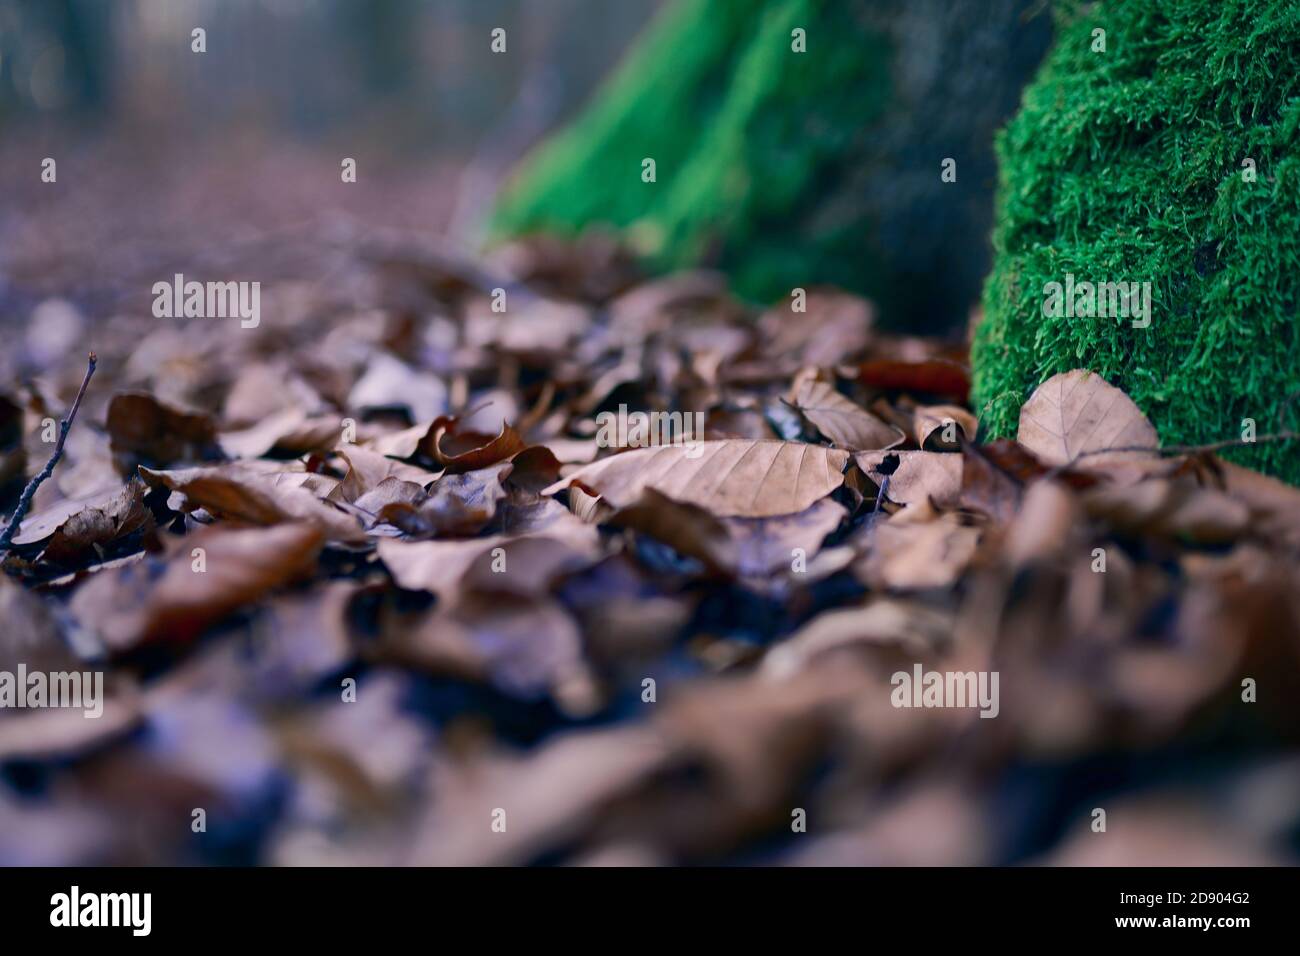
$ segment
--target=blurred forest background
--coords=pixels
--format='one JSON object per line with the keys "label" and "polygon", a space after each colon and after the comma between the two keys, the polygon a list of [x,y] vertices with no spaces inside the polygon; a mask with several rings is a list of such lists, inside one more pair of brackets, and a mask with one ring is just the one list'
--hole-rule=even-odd
{"label": "blurred forest background", "polygon": [[[363,219],[372,233],[389,226],[437,233],[474,231],[509,168],[548,130],[576,112],[660,4],[653,0],[255,0],[0,0],[0,305],[21,312],[51,293],[98,305],[125,278],[242,248],[266,267],[264,239],[285,257],[287,240],[321,235],[322,227]],[[61,190],[41,190],[39,162],[55,156]],[[358,160],[358,182],[340,190],[339,163],[344,156]],[[507,30],[509,56],[489,50],[490,30]],[[207,30],[207,53],[191,53],[192,28]]]}

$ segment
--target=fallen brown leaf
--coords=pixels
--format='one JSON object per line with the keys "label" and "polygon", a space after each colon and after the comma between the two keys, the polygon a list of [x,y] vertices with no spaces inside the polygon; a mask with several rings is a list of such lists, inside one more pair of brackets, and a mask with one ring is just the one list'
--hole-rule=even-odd
{"label": "fallen brown leaf", "polygon": [[1142,452],[1102,455],[1106,450],[1128,448],[1157,449],[1159,444],[1155,429],[1127,395],[1090,371],[1078,369],[1055,375],[1039,386],[1022,408],[1017,440],[1048,465],[1078,464],[1089,469],[1103,469],[1122,461],[1151,456]]}
{"label": "fallen brown leaf", "polygon": [[221,457],[215,423],[211,417],[187,412],[168,406],[146,393],[125,392],[115,395],[109,404],[106,427],[110,437],[112,453],[120,473],[130,475],[138,465],[163,467],[178,463],[208,460]]}
{"label": "fallen brown leaf", "polygon": [[542,598],[515,597],[499,595],[468,597],[452,608],[439,608],[415,622],[398,622],[371,653],[374,658],[442,676],[489,682],[505,693],[532,700],[550,692],[584,672],[579,631],[569,614],[556,602]]}
{"label": "fallen brown leaf", "polygon": [[186,642],[229,613],[257,601],[270,592],[308,575],[315,569],[317,556],[325,540],[322,532],[308,524],[284,524],[273,528],[238,530],[221,527],[206,528],[171,542],[168,556],[160,562],[137,563],[91,579],[75,594],[70,608],[83,625],[97,634],[115,652],[129,651],[146,642]]}
{"label": "fallen brown leaf", "polygon": [[75,564],[124,537],[141,530],[152,527],[153,517],[144,504],[144,485],[137,479],[133,479],[113,497],[101,503],[90,505],[74,514],[59,526],[45,546],[43,557],[63,565]]}
{"label": "fallen brown leaf", "polygon": [[616,508],[631,506],[646,486],[678,501],[698,505],[716,516],[767,517],[800,512],[838,488],[843,482],[843,469],[849,458],[848,452],[796,442],[741,440],[737,439],[636,449],[611,456],[584,467],[543,491],[554,495],[576,481],[600,494]]}
{"label": "fallen brown leaf", "polygon": [[428,471],[382,455],[363,447],[344,445],[337,450],[348,466],[344,479],[328,497],[332,500],[353,502],[374,489],[387,478],[396,478],[426,487],[439,477],[439,473]]}
{"label": "fallen brown leaf", "polygon": [[846,508],[834,501],[823,498],[799,513],[767,518],[725,518],[724,525],[735,545],[736,559],[734,571],[744,577],[765,577],[779,572],[798,580],[821,551],[825,538],[838,527],[846,515]]}
{"label": "fallen brown leaf", "polygon": [[880,469],[887,461],[892,463],[896,458],[896,469],[888,475],[887,499],[900,504],[907,505],[929,501],[940,507],[954,506],[959,499],[963,473],[963,464],[961,455],[922,451],[901,450],[897,451],[868,451],[855,454],[854,460],[865,475],[879,487],[883,485],[885,476]]}
{"label": "fallen brown leaf", "polygon": [[275,413],[241,430],[221,432],[218,439],[221,448],[229,457],[249,459],[259,458],[274,452],[297,455],[315,451],[322,452],[334,447],[340,439],[343,427],[340,418],[332,416],[309,417],[300,408],[292,407]]}
{"label": "fallen brown leaf", "polygon": [[913,410],[913,434],[918,446],[929,450],[956,451],[960,449],[963,439],[972,443],[977,436],[978,421],[970,411],[955,405],[918,405]]}
{"label": "fallen brown leaf", "polygon": [[347,407],[362,412],[369,410],[394,408],[405,409],[413,422],[435,419],[447,410],[447,390],[443,381],[428,372],[415,369],[386,352],[376,351],[369,360],[365,372],[352,388],[347,398]]}
{"label": "fallen brown leaf", "polygon": [[432,443],[433,457],[451,474],[481,469],[508,459],[524,450],[525,444],[517,432],[508,424],[503,424],[499,434],[494,437],[474,432],[460,432],[454,419],[446,422],[435,430]]}
{"label": "fallen brown leaf", "polygon": [[342,512],[324,500],[325,491],[319,495],[309,489],[317,476],[301,472],[268,470],[227,465],[223,466],[157,472],[141,467],[140,476],[152,487],[166,487],[182,495],[190,508],[201,508],[216,516],[252,525],[267,526],[288,522],[306,521],[318,527],[332,539],[351,544],[364,544],[367,538],[356,518]]}
{"label": "fallen brown leaf", "polygon": [[968,367],[954,361],[939,359],[911,362],[881,359],[864,362],[859,369],[859,381],[868,386],[885,390],[943,396],[963,403],[967,401],[970,387]]}
{"label": "fallen brown leaf", "polygon": [[884,589],[905,590],[948,587],[954,584],[974,555],[980,535],[979,530],[966,524],[955,514],[943,514],[929,521],[911,522],[902,520],[911,508],[887,520],[877,523],[872,529],[868,554],[854,567],[858,577],[871,586]]}
{"label": "fallen brown leaf", "polygon": [[905,440],[906,436],[839,393],[831,383],[805,378],[799,385],[793,398],[793,404],[820,432],[839,447],[851,450],[880,449],[891,448]]}
{"label": "fallen brown leaf", "polygon": [[398,585],[409,590],[429,590],[448,603],[454,603],[461,593],[462,580],[473,573],[475,581],[488,588],[516,594],[541,594],[556,576],[584,566],[594,560],[598,551],[598,535],[594,527],[580,524],[581,531],[569,527],[562,536],[494,536],[458,541],[411,542],[392,539],[380,539],[377,545],[379,557],[389,569]]}
{"label": "fallen brown leaf", "polygon": [[499,503],[507,494],[503,482],[513,469],[509,461],[460,474],[447,474],[436,480],[419,500],[393,501],[375,512],[379,519],[399,529],[411,538],[418,538],[447,535],[462,536],[474,534],[484,529],[494,517]]}

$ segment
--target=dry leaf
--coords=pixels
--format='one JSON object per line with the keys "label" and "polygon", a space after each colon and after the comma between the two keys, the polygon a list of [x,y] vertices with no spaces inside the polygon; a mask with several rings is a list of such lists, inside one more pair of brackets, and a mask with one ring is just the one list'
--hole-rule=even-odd
{"label": "dry leaf", "polygon": [[143,643],[157,641],[183,642],[194,638],[230,612],[260,600],[267,593],[312,573],[325,538],[319,530],[307,524],[285,524],[269,529],[234,530],[222,527],[204,528],[173,543],[165,561],[134,564],[92,579],[73,595],[71,609],[84,626],[97,633],[113,651],[127,651]]}
{"label": "dry leaf", "polygon": [[766,312],[759,320],[760,341],[768,355],[783,359],[793,359],[801,365],[829,367],[849,360],[869,344],[875,313],[874,307],[867,301],[851,294],[828,290],[812,290],[807,294],[806,311],[794,312],[789,301],[785,301]]}
{"label": "dry leaf", "polygon": [[379,515],[386,506],[393,505],[408,505],[417,506],[428,498],[428,494],[421,484],[394,477],[387,477],[374,488],[357,499],[351,504],[366,515]]}
{"label": "dry leaf", "polygon": [[977,437],[978,421],[970,411],[955,405],[918,405],[913,411],[913,435],[918,445],[929,450],[956,451],[960,449],[963,438],[970,443]]}
{"label": "dry leaf", "polygon": [[1016,514],[1026,484],[1045,475],[1049,469],[1019,443],[1004,439],[983,445],[962,443],[962,462],[960,503],[962,507],[983,512],[1003,522],[1011,521]]}
{"label": "dry leaf", "polygon": [[274,451],[297,455],[313,451],[325,451],[334,447],[341,437],[343,424],[338,417],[322,416],[311,418],[300,408],[292,407],[273,414],[242,430],[221,432],[218,439],[221,448],[229,457],[250,459],[263,457]]}
{"label": "dry leaf", "polygon": [[524,442],[517,432],[508,424],[503,425],[499,434],[494,437],[474,432],[462,432],[458,430],[460,424],[454,419],[450,419],[435,429],[432,444],[432,455],[450,474],[480,469],[508,459],[524,450]]}
{"label": "dry leaf", "polygon": [[762,674],[776,680],[783,680],[805,669],[820,656],[846,650],[869,653],[883,647],[896,647],[913,658],[931,654],[949,640],[953,624],[951,615],[920,602],[893,598],[881,598],[865,606],[827,611],[820,614],[771,652],[762,663]]}
{"label": "dry leaf", "polygon": [[845,508],[833,500],[822,499],[800,513],[768,518],[724,518],[725,527],[735,544],[736,560],[734,571],[742,576],[762,577],[781,572],[797,578],[806,573],[822,547],[824,539],[839,526],[846,514]]}
{"label": "dry leaf", "polygon": [[590,326],[590,311],[582,306],[532,296],[522,302],[516,299],[507,313],[494,312],[488,299],[475,300],[465,322],[467,344],[475,346],[496,346],[506,351],[552,353],[565,351],[571,342],[582,336]]}
{"label": "dry leaf", "polygon": [[420,451],[427,449],[428,457],[432,458],[432,443],[434,429],[447,420],[445,416],[399,430],[370,436],[363,441],[359,437],[358,442],[370,450],[388,457],[400,459],[410,459]]}
{"label": "dry leaf", "polygon": [[367,539],[356,518],[343,513],[303,486],[318,476],[287,472],[271,472],[230,465],[157,472],[141,467],[139,473],[148,485],[167,487],[183,495],[190,508],[202,508],[212,514],[248,524],[266,526],[286,522],[307,521],[325,531],[332,540],[361,545]]}
{"label": "dry leaf", "polygon": [[63,499],[45,508],[29,513],[22,521],[12,543],[21,546],[40,542],[50,537],[61,527],[78,514],[88,509],[111,509],[121,500],[124,488],[119,487],[81,498],[71,498]]}
{"label": "dry leaf", "polygon": [[860,578],[872,587],[901,590],[950,587],[962,573],[974,555],[980,534],[978,530],[965,524],[954,514],[941,515],[931,521],[907,522],[900,520],[907,512],[875,525],[870,536],[870,551],[855,567]]}
{"label": "dry leaf", "polygon": [[0,575],[0,619],[6,623],[0,630],[0,671],[14,672],[20,662],[33,670],[58,671],[76,670],[79,662],[63,639],[56,618],[56,604],[28,591],[4,575]]}
{"label": "dry leaf", "polygon": [[[598,552],[598,535],[594,527],[582,525],[569,529],[561,536],[494,536],[458,541],[411,542],[392,539],[380,539],[377,545],[378,554],[400,587],[410,590],[428,590],[445,602],[454,603],[462,593],[461,581],[478,566],[475,580],[498,590],[521,595],[539,594],[560,574],[582,567],[594,560]],[[505,572],[493,571],[494,563]]]}
{"label": "dry leaf", "polygon": [[630,507],[647,487],[679,501],[700,506],[716,516],[767,517],[800,512],[841,486],[848,452],[797,442],[741,440],[736,439],[651,447],[623,452],[588,465],[546,489],[545,494],[555,494],[577,481],[602,496],[615,507]]}
{"label": "dry leaf", "polygon": [[885,476],[880,469],[892,464],[896,467],[888,476],[887,500],[906,505],[931,501],[938,507],[954,507],[960,497],[962,478],[962,456],[944,453],[902,450],[898,451],[869,451],[855,454],[854,459],[860,469],[878,487],[882,486]]}
{"label": "dry leaf", "polygon": [[379,519],[396,527],[412,538],[448,535],[461,536],[477,534],[494,518],[499,503],[507,495],[502,481],[511,473],[512,466],[508,461],[462,474],[444,475],[431,485],[427,494],[417,501],[412,500],[395,502],[376,512]]}
{"label": "dry leaf", "polygon": [[641,498],[632,505],[619,509],[602,522],[637,531],[671,547],[682,555],[700,560],[709,570],[720,573],[734,574],[737,568],[739,551],[724,520],[697,506],[673,500],[646,486],[642,489]]}
{"label": "dry leaf", "polygon": [[440,608],[414,623],[402,622],[373,652],[376,659],[414,668],[437,675],[490,682],[505,693],[532,700],[554,690],[583,670],[580,636],[573,620],[557,602],[543,599],[496,596],[470,596],[452,608]]}
{"label": "dry leaf", "polygon": [[550,438],[540,443],[551,451],[557,460],[565,464],[585,464],[594,460],[599,452],[599,447],[593,439],[587,439]]}
{"label": "dry leaf", "polygon": [[[449,767],[436,778],[437,788],[427,807],[427,819],[412,850],[411,861],[417,865],[458,866],[523,864],[552,846],[568,844],[597,824],[599,812],[618,798],[633,793],[637,784],[662,767],[670,750],[660,734],[643,727],[624,727],[554,737],[535,751],[522,755],[481,758],[466,768]],[[505,833],[467,827],[463,823],[480,807],[519,807]]]}
{"label": "dry leaf", "polygon": [[1250,510],[1247,505],[1223,492],[1182,481],[1150,479],[1127,487],[1104,485],[1086,491],[1083,500],[1090,515],[1105,518],[1112,527],[1125,532],[1174,537],[1205,544],[1226,544],[1245,534],[1250,522]]}
{"label": "dry leaf", "polygon": [[1090,371],[1078,369],[1055,375],[1039,386],[1021,409],[1018,441],[1048,465],[1066,465],[1077,461],[1080,466],[1095,470],[1129,459],[1150,457],[1148,453],[1138,452],[1132,455],[1104,455],[1099,453],[1121,448],[1156,449],[1159,443],[1155,429],[1127,395]]}
{"label": "dry leaf", "polygon": [[127,392],[115,395],[109,404],[106,427],[111,440],[112,453],[120,473],[130,475],[138,465],[163,467],[176,463],[221,458],[214,421],[209,416],[185,412],[171,407],[144,393]]}
{"label": "dry leaf", "polygon": [[1049,560],[1062,555],[1070,545],[1081,518],[1081,510],[1072,493],[1060,482],[1046,480],[1033,483],[1026,492],[1019,512],[1011,522],[1004,545],[1007,558],[1013,567],[1018,569],[1032,563]]}
{"label": "dry leaf", "polygon": [[[106,680],[100,702],[102,709],[97,717],[89,718],[83,709],[55,707],[6,716],[0,723],[0,762],[17,761],[55,761],[84,756],[87,751],[108,746],[118,741],[142,723],[143,716],[137,696],[131,692],[114,693]],[[89,674],[82,666],[80,672]]]}
{"label": "dry leaf", "polygon": [[1300,489],[1271,477],[1219,460],[1226,489],[1231,496],[1248,507],[1259,533],[1295,551],[1300,551]]}
{"label": "dry leaf", "polygon": [[395,478],[425,487],[439,477],[439,473],[428,471],[382,455],[360,446],[343,445],[338,448],[338,454],[347,462],[348,470],[343,480],[334,492],[329,496],[330,500],[353,502],[374,489],[387,478]]}
{"label": "dry leaf", "polygon": [[376,352],[371,356],[364,375],[355,383],[348,396],[346,407],[363,412],[372,409],[400,408],[407,410],[411,421],[432,420],[445,413],[447,406],[447,389],[442,380],[427,372],[414,369],[386,352]]}
{"label": "dry leaf", "polygon": [[825,436],[839,447],[851,450],[880,449],[891,448],[904,441],[906,436],[839,393],[831,383],[804,378],[799,384],[792,403]]}
{"label": "dry leaf", "polygon": [[109,500],[89,506],[77,512],[59,526],[46,545],[43,554],[43,558],[65,565],[76,564],[84,560],[88,553],[93,555],[122,538],[152,526],[153,517],[144,504],[144,485],[137,479],[133,479]]}
{"label": "dry leaf", "polygon": [[540,493],[546,487],[554,483],[559,477],[562,470],[562,462],[547,445],[535,445],[525,448],[509,459],[512,468],[509,474],[509,482],[512,487]]}
{"label": "dry leaf", "polygon": [[968,397],[970,385],[968,368],[962,363],[945,359],[930,359],[914,362],[881,359],[864,362],[859,369],[859,381],[868,386],[885,390],[942,396],[964,403]]}

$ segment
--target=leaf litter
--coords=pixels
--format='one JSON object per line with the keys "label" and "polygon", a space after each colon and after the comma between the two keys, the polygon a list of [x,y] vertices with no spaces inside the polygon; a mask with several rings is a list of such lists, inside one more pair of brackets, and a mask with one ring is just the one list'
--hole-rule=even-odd
{"label": "leaf litter", "polygon": [[[39,488],[2,563],[3,665],[98,671],[107,677],[105,717],[0,711],[0,861],[50,863],[672,864],[676,863],[903,864],[1294,862],[1300,789],[1300,491],[1198,451],[1160,455],[1152,426],[1121,391],[1083,369],[1053,377],[1025,400],[1018,440],[982,441],[962,345],[878,331],[871,303],[831,289],[809,292],[806,313],[736,301],[719,275],[701,271],[642,281],[608,241],[594,234],[577,243],[521,240],[474,264],[413,241],[372,246],[353,258],[349,283],[282,284],[283,313],[254,329],[148,323],[127,313],[96,321],[99,370],[54,476]],[[68,404],[81,373],[70,365],[20,371],[10,363],[0,403],[0,467],[6,510],[49,455],[31,433]],[[891,675],[913,669],[999,672],[1000,712],[893,707]],[[627,413],[700,415],[696,440],[637,448],[602,447],[596,416]],[[1089,839],[1090,809],[1104,804],[1125,841]],[[193,807],[208,808],[208,831],[190,829]],[[497,284],[510,290],[505,314],[492,309]],[[1276,807],[1265,827],[1252,805]]]}

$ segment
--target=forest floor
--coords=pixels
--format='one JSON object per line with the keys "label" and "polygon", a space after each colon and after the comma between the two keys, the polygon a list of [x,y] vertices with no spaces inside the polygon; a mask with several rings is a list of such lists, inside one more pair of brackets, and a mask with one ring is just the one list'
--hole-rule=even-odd
{"label": "forest floor", "polygon": [[[81,259],[71,254],[75,203],[54,240],[4,245],[6,354],[0,367],[0,508],[8,515],[28,479],[44,466],[94,350],[98,359],[61,458],[26,513],[0,575],[0,673],[103,671],[102,716],[66,708],[0,712],[0,863],[358,863],[1201,864],[1295,862],[1300,828],[1300,491],[1203,453],[1157,454],[1151,427],[1122,393],[1083,371],[1051,379],[1026,402],[1019,441],[980,443],[961,344],[884,332],[864,299],[825,289],[763,309],[735,300],[722,277],[699,271],[646,280],[609,240],[526,241],[471,259],[398,222],[380,230],[343,215],[298,231],[232,235],[205,257],[120,242],[134,227],[87,225]],[[233,317],[154,318],[151,287],[183,270],[187,281],[261,281],[257,327]],[[677,413],[665,443],[623,449],[648,412]],[[972,700],[934,690],[930,675],[971,674]],[[36,203],[0,224],[10,237],[45,208]]]}

